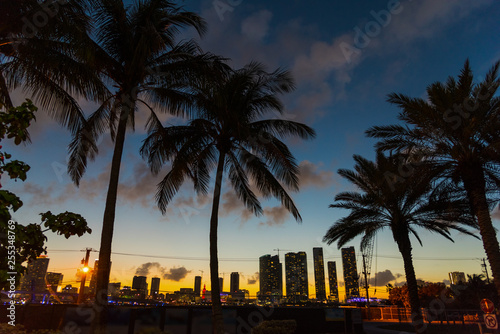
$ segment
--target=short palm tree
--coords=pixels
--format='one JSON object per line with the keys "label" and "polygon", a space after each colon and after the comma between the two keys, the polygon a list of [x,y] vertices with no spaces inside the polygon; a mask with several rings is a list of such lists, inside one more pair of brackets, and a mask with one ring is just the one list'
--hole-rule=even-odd
{"label": "short palm tree", "polygon": [[239,198],[251,212],[259,216],[263,211],[254,189],[249,185],[252,180],[256,190],[264,197],[276,197],[286,209],[288,209],[297,221],[302,221],[299,212],[286,189],[298,190],[298,167],[292,154],[280,138],[291,136],[307,139],[315,136],[315,132],[304,124],[281,119],[268,119],[264,118],[266,112],[274,111],[281,113],[284,108],[277,94],[291,91],[293,87],[292,79],[287,71],[277,70],[271,73],[266,72],[261,64],[251,63],[241,69],[235,70],[228,69],[202,78],[192,85],[192,90],[197,116],[191,119],[187,125],[163,127],[157,119],[150,118],[150,132],[141,149],[153,172],[158,173],[165,162],[172,161],[171,169],[159,184],[156,196],[159,207],[163,213],[187,177],[193,181],[195,191],[200,194],[207,194],[210,186],[211,173],[215,170],[215,180],[213,192],[213,202],[210,223],[210,259],[211,285],[214,333],[223,333],[222,316],[218,278],[218,259],[217,242],[218,214],[224,173],[226,172],[230,183]]}
{"label": "short palm tree", "polygon": [[401,108],[398,117],[405,125],[379,126],[373,127],[366,132],[369,136],[382,139],[376,146],[380,150],[413,152],[432,162],[440,172],[440,177],[464,187],[474,214],[477,218],[484,247],[493,273],[495,286],[500,296],[500,248],[490,214],[493,203],[490,190],[495,189],[497,193],[500,185],[500,97],[495,96],[500,84],[498,76],[500,62],[495,63],[482,82],[475,85],[472,71],[467,60],[457,80],[451,76],[446,83],[437,82],[427,87],[427,99],[410,97],[400,94],[390,94],[387,101]]}
{"label": "short palm tree", "polygon": [[[452,241],[449,231],[453,229],[468,234],[473,235],[458,223],[468,226],[475,227],[475,223],[463,202],[452,193],[438,192],[431,187],[431,176],[419,177],[427,167],[422,163],[411,165],[407,157],[400,155],[386,157],[378,152],[375,163],[357,155],[354,156],[355,163],[354,170],[340,169],[337,173],[358,188],[358,192],[343,192],[336,195],[334,204],[329,207],[351,210],[348,215],[338,220],[327,232],[322,240],[330,244],[336,241],[339,248],[343,246],[357,236],[362,236],[361,243],[362,251],[370,244],[377,233],[385,229],[390,230],[394,239],[403,258],[406,278],[409,294],[413,324],[422,334],[423,323],[418,295],[418,289],[415,272],[412,260],[412,244],[409,235],[413,235],[421,245],[421,240],[417,232],[417,227],[437,233]],[[415,168],[415,173],[409,175],[405,173],[401,174],[402,170],[408,171],[408,167]]]}
{"label": "short palm tree", "polygon": [[94,0],[91,16],[95,27],[89,34],[92,40],[93,66],[107,86],[115,90],[104,100],[100,101],[100,107],[82,122],[78,123],[70,147],[70,158],[68,164],[68,172],[77,186],[86,169],[88,159],[94,159],[98,152],[97,139],[106,131],[110,131],[114,146],[102,228],[96,291],[96,301],[105,311],[96,313],[94,333],[105,333],[107,298],[107,290],[109,279],[112,244],[120,167],[127,129],[134,127],[135,112],[140,111],[137,106],[142,105],[152,112],[182,113],[188,105],[189,100],[183,88],[197,68],[201,68],[214,57],[202,54],[195,42],[175,43],[181,28],[194,27],[201,35],[205,30],[206,24],[202,18],[194,13],[186,11],[167,0],[138,0],[127,6],[120,0]]}

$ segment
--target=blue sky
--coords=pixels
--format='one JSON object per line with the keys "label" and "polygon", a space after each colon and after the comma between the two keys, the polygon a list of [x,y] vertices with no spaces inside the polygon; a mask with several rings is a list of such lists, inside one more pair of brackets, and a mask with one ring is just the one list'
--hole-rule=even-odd
{"label": "blue sky", "polygon": [[[273,201],[264,202],[266,216],[258,218],[248,216],[226,186],[220,218],[219,241],[220,273],[229,282],[229,272],[240,272],[242,286],[255,293],[259,284],[247,284],[257,278],[259,255],[276,254],[275,249],[306,252],[309,260],[309,293],[314,296],[312,257],[312,247],[324,247],[325,260],[335,261],[340,274],[340,252],[335,245],[328,246],[320,241],[328,228],[346,212],[328,208],[337,192],[353,188],[339,178],[336,172],[339,168],[353,168],[352,154],[374,158],[373,140],[364,137],[364,131],[371,126],[395,123],[398,110],[385,101],[387,93],[398,92],[417,97],[425,97],[425,86],[458,74],[465,60],[469,58],[478,81],[500,56],[500,4],[492,0],[466,1],[329,1],[184,1],[185,9],[200,13],[208,22],[209,31],[200,42],[205,50],[231,58],[234,67],[240,67],[252,60],[262,61],[271,71],[280,66],[292,70],[298,89],[282,98],[286,105],[285,117],[307,123],[317,131],[317,139],[306,142],[288,142],[302,169],[301,192],[292,195],[302,213],[303,223],[299,224]],[[191,186],[187,183],[164,217],[156,207],[153,196],[158,179],[150,175],[137,150],[145,136],[144,123],[147,114],[142,109],[137,118],[136,132],[128,134],[123,161],[113,247],[114,252],[134,255],[113,254],[111,280],[129,285],[133,276],[144,262],[158,262],[160,267],[150,270],[149,276],[170,273],[169,280],[162,280],[161,290],[171,291],[194,285],[194,275],[202,275],[208,289],[208,233],[210,198],[196,198]],[[99,250],[100,233],[113,144],[106,135],[99,144],[100,153],[95,162],[90,164],[78,190],[65,173],[69,134],[41,111],[32,130],[33,143],[25,147],[3,146],[33,167],[26,182],[7,182],[4,186],[20,195],[26,205],[14,215],[16,220],[26,223],[39,221],[38,213],[49,210],[53,212],[74,211],[84,215],[94,232],[90,235],[67,240],[49,233],[48,247],[50,260],[49,270],[65,273],[65,282],[72,282],[85,246]],[[454,233],[455,244],[421,230],[424,247],[420,247],[413,238],[416,274],[419,279],[442,282],[450,271],[463,271],[467,274],[481,273],[480,260],[485,256],[481,241]],[[381,272],[377,285],[404,281],[403,264],[389,231],[382,231],[377,239],[371,273]],[[92,112],[93,104],[82,101],[85,110]],[[22,92],[16,92],[17,101],[22,102]],[[383,296],[384,288],[377,288],[377,296]],[[359,239],[350,244],[359,250]],[[162,257],[145,257],[136,255],[153,255]]]}

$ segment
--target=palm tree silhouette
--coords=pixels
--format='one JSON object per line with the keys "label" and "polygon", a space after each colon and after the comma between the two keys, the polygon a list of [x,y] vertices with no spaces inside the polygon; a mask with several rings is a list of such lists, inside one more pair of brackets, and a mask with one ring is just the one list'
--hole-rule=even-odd
{"label": "palm tree silhouette", "polygon": [[422,242],[417,232],[417,227],[437,233],[452,241],[450,230],[456,230],[470,235],[474,235],[458,223],[471,227],[475,227],[475,223],[468,211],[466,204],[460,197],[456,198],[455,194],[433,190],[431,182],[432,178],[431,173],[422,174],[427,167],[423,162],[413,162],[416,172],[410,175],[401,175],[401,171],[409,168],[410,160],[406,155],[395,155],[387,157],[379,152],[374,163],[358,155],[354,155],[355,164],[354,170],[340,169],[337,173],[359,188],[359,192],[343,192],[336,195],[334,204],[329,207],[351,210],[348,215],[338,220],[327,232],[322,240],[330,244],[336,241],[339,249],[357,236],[362,236],[361,243],[361,250],[365,249],[378,232],[386,229],[390,230],[403,259],[414,328],[422,334],[425,330],[421,313],[416,277],[412,259],[412,247],[410,235],[414,236],[422,246]]}
{"label": "palm tree silhouette", "polygon": [[375,126],[367,131],[368,136],[382,139],[376,146],[379,150],[409,151],[419,155],[433,163],[435,169],[439,171],[439,177],[463,186],[475,216],[477,217],[484,248],[492,269],[496,288],[500,295],[500,248],[491,219],[490,210],[495,202],[490,195],[492,190],[497,194],[500,183],[500,98],[495,95],[500,84],[498,76],[500,62],[495,63],[482,82],[475,85],[472,71],[467,60],[458,78],[449,77],[446,83],[436,82],[427,87],[427,99],[410,97],[394,93],[389,95],[388,101],[402,109],[397,117],[407,125]]}
{"label": "palm tree silhouette", "polygon": [[[218,216],[223,177],[225,171],[232,187],[247,209],[257,215],[262,215],[263,211],[255,191],[266,197],[276,197],[298,222],[302,220],[297,208],[285,188],[298,191],[298,167],[292,154],[280,138],[294,136],[305,139],[314,138],[315,131],[303,124],[281,119],[264,119],[265,113],[272,111],[282,113],[283,106],[279,99],[278,94],[291,91],[293,87],[292,78],[288,72],[279,69],[271,73],[266,72],[261,64],[253,62],[238,70],[226,69],[198,79],[191,88],[198,115],[183,126],[175,126],[163,127],[157,119],[152,117],[149,122],[150,132],[141,149],[153,172],[158,173],[165,162],[172,161],[171,169],[159,184],[156,196],[159,208],[164,212],[186,178],[191,179],[198,194],[208,194],[210,185],[211,173],[215,170],[215,178],[210,226],[210,261],[212,302],[214,333],[224,333],[220,297],[217,242]],[[249,184],[253,180],[254,190]]]}

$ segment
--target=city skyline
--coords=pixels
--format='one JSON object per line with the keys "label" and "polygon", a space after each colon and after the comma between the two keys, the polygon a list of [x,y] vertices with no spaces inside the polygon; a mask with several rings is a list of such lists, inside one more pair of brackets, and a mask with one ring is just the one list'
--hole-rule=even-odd
{"label": "city skyline", "polygon": [[[246,211],[224,181],[219,229],[220,274],[227,284],[231,272],[240,272],[240,286],[255,295],[259,288],[259,257],[263,254],[276,254],[275,249],[312,252],[313,247],[323,247],[325,262],[336,261],[340,284],[342,280],[341,255],[335,244],[327,247],[322,238],[329,227],[348,212],[329,208],[337,192],[353,190],[336,173],[339,168],[353,168],[353,154],[374,158],[374,140],[364,137],[364,131],[372,126],[396,123],[398,109],[386,102],[387,93],[398,92],[417,97],[425,97],[425,88],[436,81],[445,81],[448,76],[457,76],[467,57],[478,82],[500,55],[499,18],[500,3],[491,0],[435,2],[430,0],[402,1],[398,12],[390,15],[390,22],[382,24],[375,17],[387,11],[387,1],[313,4],[295,1],[284,8],[277,3],[261,1],[243,2],[222,14],[215,11],[211,0],[185,2],[186,9],[197,12],[207,20],[209,30],[201,42],[203,49],[232,59],[231,65],[239,67],[251,60],[263,61],[271,71],[281,66],[291,70],[298,89],[284,97],[285,117],[311,125],[319,133],[315,141],[289,144],[301,171],[300,192],[292,194],[304,221],[299,225],[273,200],[263,202],[264,216],[255,218]],[[146,133],[144,126],[148,114],[142,111],[137,114],[135,133],[129,133],[126,141],[119,189],[110,281],[130,285],[133,276],[148,263],[158,263],[149,267],[148,277],[156,275],[161,278],[161,291],[174,291],[191,284],[195,276],[202,276],[204,282],[209,282],[208,246],[208,223],[210,218],[211,196],[195,197],[191,185],[184,186],[165,216],[161,215],[154,201],[155,186],[160,180],[152,176],[137,152]],[[63,273],[65,282],[73,282],[82,254],[80,250],[90,247],[99,250],[102,219],[112,144],[108,133],[99,142],[99,155],[88,167],[79,188],[75,187],[66,173],[70,135],[40,109],[30,129],[32,144],[17,147],[5,140],[3,149],[31,166],[26,182],[2,181],[2,186],[20,197],[25,205],[13,214],[13,219],[23,224],[39,221],[39,213],[49,210],[55,213],[69,211],[83,214],[94,233],[67,240],[49,231],[47,245],[51,271]],[[455,244],[424,231],[420,232],[423,247],[412,237],[413,255],[417,279],[436,282],[447,281],[449,272],[481,273],[485,255],[481,241],[453,232]],[[404,280],[403,263],[390,232],[378,234],[374,252],[372,276],[378,272],[377,287],[387,282],[398,284]],[[309,296],[315,296],[313,258],[308,256]],[[94,103],[78,100],[87,115],[95,109]],[[12,93],[15,104],[20,104],[26,97],[18,90]],[[177,124],[183,121],[162,115],[162,121]],[[366,34],[366,26],[378,28],[377,34]],[[342,50],[347,44],[354,53],[349,58]],[[346,245],[359,249],[360,238]],[[497,228],[500,215],[497,210],[492,213]],[[93,251],[89,265],[93,265],[97,254]],[[379,287],[376,296],[385,294]],[[284,264],[284,254],[280,254],[280,262]],[[345,293],[339,283],[339,295]]]}

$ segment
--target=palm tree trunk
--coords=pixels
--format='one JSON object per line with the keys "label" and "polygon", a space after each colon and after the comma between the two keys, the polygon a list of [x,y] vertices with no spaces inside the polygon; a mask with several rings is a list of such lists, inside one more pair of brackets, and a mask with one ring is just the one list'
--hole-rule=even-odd
{"label": "palm tree trunk", "polygon": [[213,334],[224,334],[224,329],[222,311],[222,307],[220,297],[219,274],[218,263],[218,249],[217,245],[218,241],[218,235],[217,231],[218,227],[218,212],[219,208],[223,173],[224,169],[225,153],[221,152],[220,153],[216,175],[214,193],[212,210],[210,224],[210,234],[209,238],[210,246],[210,264],[211,286],[212,311],[213,327]]}
{"label": "palm tree trunk", "polygon": [[403,259],[406,279],[408,290],[410,304],[412,324],[414,328],[416,333],[422,334],[427,332],[426,330],[426,326],[423,319],[421,309],[420,302],[418,294],[418,288],[412,257],[412,248],[411,243],[409,237],[407,233],[401,233],[401,240],[397,240],[398,247],[402,255]]}
{"label": "palm tree trunk", "polygon": [[464,185],[475,216],[477,217],[480,230],[480,234],[482,239],[484,248],[493,273],[493,278],[497,293],[500,297],[500,249],[495,230],[492,224],[491,218],[485,191],[486,185],[483,172],[481,168],[475,167],[477,168],[470,168],[468,174],[463,176]]}
{"label": "palm tree trunk", "polygon": [[119,176],[128,118],[129,112],[134,109],[133,105],[128,108],[124,107],[121,112],[115,139],[115,144],[110,174],[110,178],[106,200],[101,237],[101,241],[99,255],[99,261],[96,286],[96,297],[95,304],[96,314],[93,324],[93,333],[98,334],[104,334],[108,331],[106,330],[107,318],[107,306],[108,308],[107,297],[111,259],[112,242],[114,226],[117,197],[117,192],[119,181]]}

